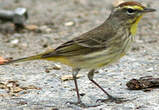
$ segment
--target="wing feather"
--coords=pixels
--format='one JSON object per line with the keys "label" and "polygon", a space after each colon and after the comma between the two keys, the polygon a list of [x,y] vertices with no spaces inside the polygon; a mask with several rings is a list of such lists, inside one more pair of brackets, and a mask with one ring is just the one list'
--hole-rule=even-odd
{"label": "wing feather", "polygon": [[111,26],[105,27],[107,25],[101,25],[97,27],[90,31],[83,34],[78,37],[71,40],[63,44],[58,47],[52,52],[47,53],[44,55],[42,56],[45,57],[60,56],[64,56],[68,57],[82,55],[88,54],[92,52],[101,51],[99,50],[106,49],[107,47],[107,41],[111,39],[112,35],[114,35],[114,33],[113,33],[111,28],[107,28]]}

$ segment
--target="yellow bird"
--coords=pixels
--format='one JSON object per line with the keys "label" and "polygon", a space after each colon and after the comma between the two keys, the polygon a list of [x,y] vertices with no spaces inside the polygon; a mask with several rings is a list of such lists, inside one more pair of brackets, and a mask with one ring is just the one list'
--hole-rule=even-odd
{"label": "yellow bird", "polygon": [[78,101],[76,102],[69,102],[70,104],[74,104],[82,106],[87,106],[81,101],[80,97],[77,82],[76,77],[78,73],[81,69],[87,69],[89,70],[88,75],[89,80],[92,82],[104,92],[108,97],[111,101],[120,102],[121,102],[125,99],[114,97],[107,92],[93,79],[94,73],[96,69],[113,63],[114,62],[118,61],[122,56],[124,56],[131,46],[134,40],[135,34],[136,34],[137,26],[143,15],[149,12],[153,12],[156,10],[154,9],[148,8],[137,2],[130,1],[132,2],[123,2],[113,9],[109,17],[99,26],[71,40],[48,52],[43,53],[38,55],[28,57],[10,61],[4,63],[3,65],[6,64],[14,63],[33,60],[46,60],[50,61],[59,62],[67,65],[72,67],[73,71],[72,73],[76,89]]}

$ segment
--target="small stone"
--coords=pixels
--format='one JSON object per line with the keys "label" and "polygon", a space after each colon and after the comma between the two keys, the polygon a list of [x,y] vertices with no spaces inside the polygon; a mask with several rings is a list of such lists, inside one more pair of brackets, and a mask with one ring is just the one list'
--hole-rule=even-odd
{"label": "small stone", "polygon": [[16,44],[20,43],[19,42],[19,40],[17,39],[15,39],[10,42],[10,43],[15,45]]}
{"label": "small stone", "polygon": [[46,73],[49,73],[50,71],[49,67],[48,69],[47,67],[45,70]]}
{"label": "small stone", "polygon": [[68,21],[70,22],[67,22],[63,25],[68,26],[73,26],[75,23],[72,21]]}
{"label": "small stone", "polygon": [[46,30],[48,27],[45,25],[41,26],[40,27],[41,30]]}
{"label": "small stone", "polygon": [[23,43],[20,45],[24,48],[27,48],[28,46],[28,44],[27,43]]}
{"label": "small stone", "polygon": [[51,28],[47,28],[45,31],[48,33],[49,33],[53,30]]}
{"label": "small stone", "polygon": [[148,70],[147,68],[147,72],[150,72],[154,70],[153,68],[149,68]]}
{"label": "small stone", "polygon": [[55,70],[60,70],[61,68],[61,66],[57,64],[54,64],[56,65],[52,68]]}
{"label": "small stone", "polygon": [[43,32],[50,33],[51,31],[51,30],[48,26],[44,25],[39,28],[39,30],[41,30]]}

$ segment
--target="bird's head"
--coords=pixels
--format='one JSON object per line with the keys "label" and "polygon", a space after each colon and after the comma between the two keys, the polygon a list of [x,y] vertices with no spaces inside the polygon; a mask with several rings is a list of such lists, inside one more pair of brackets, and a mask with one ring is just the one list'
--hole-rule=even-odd
{"label": "bird's head", "polygon": [[110,17],[114,19],[116,21],[122,24],[129,25],[132,27],[130,28],[131,34],[135,34],[136,32],[137,25],[141,19],[142,17],[145,13],[154,12],[155,10],[156,9],[148,8],[137,2],[131,1],[127,2],[124,2],[120,4],[116,7],[114,8]]}

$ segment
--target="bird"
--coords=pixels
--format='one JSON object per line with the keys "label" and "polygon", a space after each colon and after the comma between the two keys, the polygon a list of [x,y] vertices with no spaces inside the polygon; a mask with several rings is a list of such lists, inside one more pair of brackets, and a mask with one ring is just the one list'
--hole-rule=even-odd
{"label": "bird", "polygon": [[78,36],[62,44],[56,48],[50,50],[43,53],[31,56],[18,59],[5,61],[2,65],[6,65],[8,64],[21,62],[35,60],[46,60],[55,62],[59,62],[68,66],[72,67],[72,74],[75,86],[77,97],[77,102],[70,102],[68,103],[73,104],[81,106],[87,105],[83,103],[80,97],[77,80],[77,75],[81,69],[87,69],[88,71],[88,79],[106,94],[108,98],[106,100],[108,99],[115,102],[118,102],[123,100],[123,98],[121,98],[115,97],[111,95],[94,80],[94,74],[96,70],[104,66],[107,66],[115,62],[116,62],[127,53],[134,41],[134,37],[135,37],[139,21],[140,21],[143,16],[147,13],[156,11],[155,9],[144,6],[141,3],[133,1],[126,1],[128,2],[123,2],[121,3],[112,10],[108,18],[102,23],[98,26],[89,31]]}

